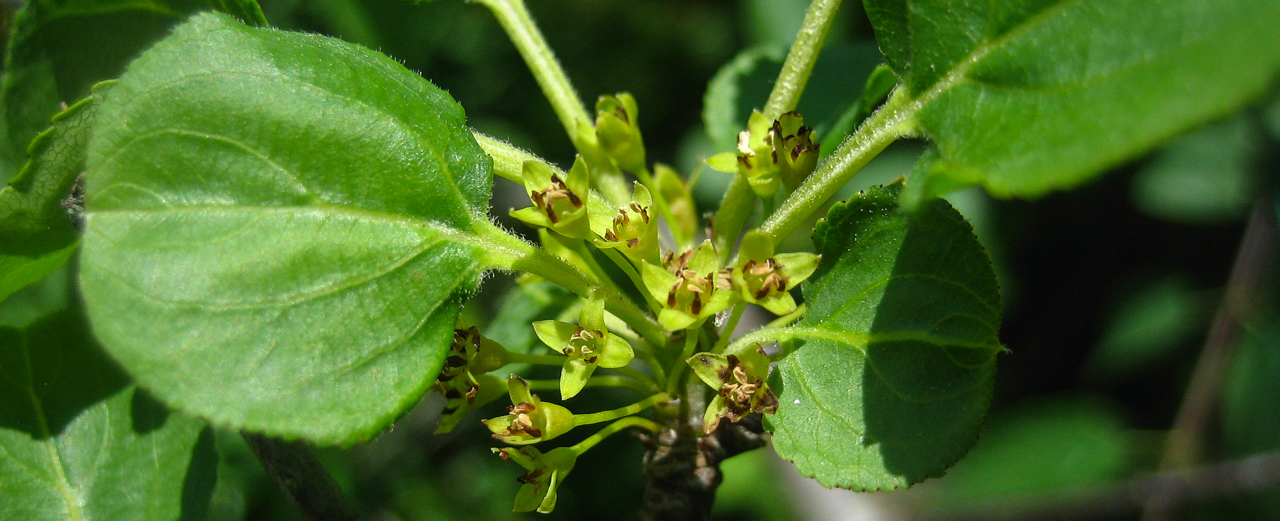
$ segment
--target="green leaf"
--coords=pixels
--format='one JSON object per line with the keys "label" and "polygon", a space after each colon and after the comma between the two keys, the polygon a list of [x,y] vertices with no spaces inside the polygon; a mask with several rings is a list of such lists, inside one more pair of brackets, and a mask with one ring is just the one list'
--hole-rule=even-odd
{"label": "green leaf", "polygon": [[1225,113],[1263,92],[1280,64],[1280,4],[1271,0],[1170,0],[1159,2],[1088,0],[965,2],[942,0],[864,0],[885,57],[905,83],[920,132],[935,141],[943,158],[955,164],[961,178],[977,176],[988,190],[999,196],[1034,196],[1080,184],[1106,168],[1135,155],[1185,129]]}
{"label": "green leaf", "polygon": [[99,113],[89,151],[81,285],[97,335],[138,381],[164,402],[224,426],[326,444],[350,443],[374,436],[415,403],[438,372],[450,345],[461,299],[475,288],[495,249],[479,242],[476,233],[495,230],[485,216],[492,180],[491,163],[464,125],[464,113],[452,98],[394,60],[354,44],[313,35],[250,28],[223,14],[200,14],[133,63]]}
{"label": "green leaf", "polygon": [[1096,397],[1078,397],[1026,404],[1004,414],[993,414],[974,450],[953,468],[938,484],[944,497],[943,508],[955,506],[955,502],[965,502],[1019,495],[1050,493],[1068,488],[1105,483],[1123,476],[1129,466],[1133,450],[1123,416],[1116,407]]}
{"label": "green leaf", "polygon": [[1186,346],[1188,340],[1200,338],[1208,324],[1212,311],[1211,303],[1181,276],[1168,275],[1147,283],[1121,301],[1103,332],[1096,348],[1090,353],[1086,368],[1088,375],[1105,380],[1113,380],[1138,373]]}
{"label": "green leaf", "polygon": [[802,285],[808,311],[799,325],[783,330],[782,337],[803,341],[803,345],[779,362],[781,382],[773,443],[779,455],[794,462],[798,470],[825,485],[860,490],[886,490],[909,486],[926,478],[939,476],[974,444],[991,396],[1000,321],[1000,292],[989,260],[967,222],[943,200],[936,199],[920,212],[909,217],[897,208],[898,186],[870,188],[847,203],[836,204],[812,233],[817,252],[823,256],[817,274]]}
{"label": "green leaf", "polygon": [[20,165],[25,159],[23,153],[31,140],[48,126],[50,117],[61,110],[63,103],[70,103],[89,95],[91,86],[101,81],[118,77],[128,62],[171,31],[172,27],[199,10],[219,9],[260,25],[267,24],[255,0],[31,0],[15,17],[9,42],[0,97],[8,133],[0,143],[0,157],[8,158],[13,165]]}
{"label": "green leaf", "polygon": [[86,148],[94,115],[109,89],[105,83],[91,98],[82,101],[54,117],[53,126],[32,140],[28,153],[31,158],[7,187],[0,191],[0,301],[19,289],[43,278],[64,263],[74,251],[79,237],[64,201],[71,197],[77,178],[85,169]]}
{"label": "green leaf", "polygon": [[0,327],[0,518],[30,520],[102,519],[133,520],[203,519],[215,481],[216,461],[212,433],[203,422],[169,411],[143,391],[134,386],[93,340],[82,315],[69,309],[42,319],[24,329]]}
{"label": "green leaf", "polygon": [[1178,223],[1219,225],[1242,221],[1246,218],[1255,199],[1262,180],[1255,174],[1263,137],[1250,118],[1239,116],[1225,121],[1209,125],[1173,140],[1148,161],[1133,179],[1132,195],[1136,207],[1147,215]]}

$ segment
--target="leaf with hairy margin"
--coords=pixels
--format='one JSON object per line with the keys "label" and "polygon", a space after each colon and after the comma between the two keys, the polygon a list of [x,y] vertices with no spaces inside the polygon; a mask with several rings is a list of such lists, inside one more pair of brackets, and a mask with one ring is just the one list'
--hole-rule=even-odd
{"label": "leaf with hairy margin", "polygon": [[778,414],[767,417],[774,430],[773,444],[778,453],[824,485],[859,490],[898,489],[941,474],[967,452],[976,440],[991,397],[1000,320],[999,288],[988,257],[966,221],[944,201],[937,198],[915,215],[898,210],[899,186],[870,188],[846,203],[837,204],[813,231],[815,250],[824,256],[816,274],[802,285],[808,311],[801,322],[779,334],[801,345],[778,363],[780,379]]}
{"label": "leaf with hairy margin", "polygon": [[109,83],[105,83],[91,96],[53,117],[53,127],[34,138],[28,152],[30,158],[16,177],[0,193],[0,301],[25,286],[41,279],[66,262],[74,251],[79,237],[68,208],[64,201],[70,198],[79,175],[84,172],[86,149],[94,115],[109,89]]}
{"label": "leaf with hairy margin", "polygon": [[326,444],[352,443],[372,437],[418,401],[439,370],[450,345],[461,299],[476,288],[492,249],[475,238],[481,229],[494,229],[485,216],[492,182],[491,163],[464,125],[464,112],[447,94],[388,57],[353,44],[320,36],[246,27],[225,14],[199,14],[133,63],[100,110],[89,149],[81,285],[97,336],[141,384],[166,403],[224,426]]}
{"label": "leaf with hairy margin", "polygon": [[71,103],[88,96],[92,85],[119,76],[128,62],[170,32],[173,27],[195,12],[212,9],[230,13],[250,23],[267,25],[256,0],[30,0],[15,16],[7,48],[4,77],[0,84],[0,105],[6,133],[0,136],[0,154],[14,169],[22,165],[29,142],[49,125],[50,118]]}

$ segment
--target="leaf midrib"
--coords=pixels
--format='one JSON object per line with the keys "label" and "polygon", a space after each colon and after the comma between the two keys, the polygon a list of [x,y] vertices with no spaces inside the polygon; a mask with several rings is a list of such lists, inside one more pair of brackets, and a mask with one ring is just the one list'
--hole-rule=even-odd
{"label": "leaf midrib", "polygon": [[57,489],[66,506],[68,515],[71,521],[83,521],[85,518],[77,498],[66,474],[63,462],[47,422],[42,403],[34,388],[34,373],[31,368],[30,346],[25,334],[22,339],[23,357],[27,379],[26,393],[35,412],[41,440],[36,441],[44,448],[45,454],[49,459],[55,472],[53,483]]}
{"label": "leaf midrib", "polygon": [[[139,210],[114,210],[94,212],[86,215],[90,221],[95,214],[119,215],[201,213],[211,210],[232,213],[249,212],[259,219],[268,218],[272,214],[291,214],[311,212],[340,215],[368,221],[382,222],[404,227],[425,229],[435,235],[423,239],[407,254],[396,259],[377,270],[334,283],[323,291],[311,293],[302,293],[291,299],[268,302],[237,304],[163,299],[149,294],[131,285],[109,270],[102,271],[145,298],[166,304],[186,306],[198,306],[202,309],[220,311],[289,307],[362,284],[390,273],[437,246],[450,241],[469,245],[490,252],[506,250],[504,246],[487,240],[479,234],[469,234],[455,228],[437,222],[407,217],[401,215],[355,207],[324,203],[304,206],[262,206],[201,205]],[[485,256],[476,257],[477,271],[483,271],[489,268],[484,262]],[[100,234],[96,234],[104,241],[114,244],[120,243]]]}

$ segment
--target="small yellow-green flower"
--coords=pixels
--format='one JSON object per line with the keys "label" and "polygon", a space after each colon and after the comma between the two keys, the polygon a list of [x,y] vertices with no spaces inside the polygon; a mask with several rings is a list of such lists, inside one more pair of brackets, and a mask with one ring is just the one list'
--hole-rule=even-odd
{"label": "small yellow-green flower", "polygon": [[435,390],[446,398],[446,405],[437,428],[437,435],[451,432],[462,418],[471,411],[493,400],[507,392],[506,382],[486,374],[507,364],[507,352],[502,346],[480,335],[476,327],[455,329],[453,342],[443,367],[434,385]]}
{"label": "small yellow-green flower", "polygon": [[778,315],[784,315],[795,311],[797,306],[789,291],[814,273],[820,259],[819,255],[804,252],[775,254],[772,238],[767,232],[753,231],[744,236],[740,250],[740,260],[732,271],[733,281],[745,301],[757,304]]}
{"label": "small yellow-green flower", "polygon": [[777,411],[778,399],[765,382],[769,371],[769,358],[757,345],[755,350],[749,350],[741,356],[699,353],[686,361],[701,380],[717,391],[717,395],[708,406],[703,419],[704,433],[713,433],[723,419],[735,423],[750,413],[773,413]]}
{"label": "small yellow-green flower", "polygon": [[631,93],[622,92],[614,96],[601,96],[597,103],[596,135],[599,145],[620,169],[634,173],[645,170],[645,150],[638,123],[638,107]]}
{"label": "small yellow-green flower", "polygon": [[512,445],[525,445],[552,439],[574,428],[573,415],[567,408],[551,403],[545,403],[530,392],[527,382],[513,374],[508,378],[508,390],[513,405],[509,409],[509,415],[482,421],[493,434],[495,438]]}
{"label": "small yellow-green flower", "polygon": [[642,265],[641,278],[652,298],[663,306],[658,311],[658,322],[667,332],[695,327],[706,319],[733,306],[738,294],[733,289],[729,271],[717,269],[718,257],[710,241],[706,241],[689,255],[673,258],[671,264],[672,271],[647,262]]}
{"label": "small yellow-green flower", "polygon": [[585,304],[580,312],[578,325],[552,320],[534,322],[533,326],[539,339],[553,350],[564,354],[567,358],[563,366],[560,382],[561,397],[566,400],[579,393],[597,366],[607,368],[616,368],[626,366],[634,356],[632,348],[624,339],[607,331],[604,319],[604,301],[594,294]]}
{"label": "small yellow-green flower", "polygon": [[646,261],[657,263],[659,258],[658,225],[656,212],[651,211],[653,200],[650,192],[641,184],[635,183],[631,202],[627,205],[619,208],[617,214],[610,219],[604,216],[591,215],[590,221],[592,230],[602,238],[595,241],[596,246],[600,248],[613,248],[620,251],[629,258],[637,262]]}
{"label": "small yellow-green flower", "polygon": [[771,161],[776,164],[782,181],[789,190],[794,190],[814,171],[819,155],[819,143],[814,142],[815,136],[812,128],[804,125],[803,117],[795,112],[787,112],[773,122],[768,141],[771,148]]}
{"label": "small yellow-green flower", "polygon": [[773,154],[771,122],[760,112],[754,110],[748,121],[748,128],[739,134],[737,151],[717,154],[707,159],[707,164],[713,169],[729,173],[736,173],[745,177],[755,193],[762,199],[772,198],[780,186],[780,172],[776,159]]}
{"label": "small yellow-green flower", "polygon": [[557,488],[571,471],[576,462],[577,454],[569,448],[563,447],[554,449],[544,454],[534,447],[523,447],[519,448],[494,448],[493,451],[507,461],[514,461],[528,471],[517,479],[522,485],[516,496],[513,511],[518,512],[527,512],[535,510],[540,513],[551,513],[555,507],[557,496]]}
{"label": "small yellow-green flower", "polygon": [[537,161],[526,161],[523,165],[522,176],[524,185],[534,206],[512,211],[511,216],[529,224],[551,229],[567,237],[578,238],[588,238],[591,234],[586,202],[589,192],[588,168],[582,157],[578,156],[565,179],[561,179],[559,174],[549,166]]}

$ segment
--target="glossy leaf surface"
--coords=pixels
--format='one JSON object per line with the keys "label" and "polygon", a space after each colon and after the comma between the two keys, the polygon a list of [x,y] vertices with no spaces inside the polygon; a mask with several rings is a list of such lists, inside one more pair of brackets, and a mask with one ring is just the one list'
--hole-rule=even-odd
{"label": "glossy leaf surface", "polygon": [[38,521],[74,519],[150,520],[201,519],[213,490],[217,456],[214,451],[212,432],[200,421],[170,411],[134,385],[90,337],[84,318],[74,311],[64,311],[46,317],[25,328],[0,327],[0,518]]}
{"label": "glossy leaf surface", "polygon": [[1035,196],[1080,184],[1107,167],[1147,150],[1150,146],[1207,119],[1214,118],[1261,94],[1280,66],[1280,4],[1271,0],[1171,0],[1162,2],[1097,0],[955,2],[943,0],[864,0],[885,57],[906,84],[920,132],[936,142],[948,175],[967,183],[978,183],[999,196]]}
{"label": "glossy leaf surface", "polygon": [[376,434],[419,399],[438,371],[450,344],[461,298],[476,287],[485,251],[471,242],[477,226],[490,226],[484,216],[492,178],[490,162],[465,128],[463,111],[448,95],[391,59],[359,46],[324,37],[247,27],[225,15],[202,13],[133,63],[101,110],[90,146],[81,281],[97,335],[117,359],[162,401],[225,426],[330,444],[354,442]]}
{"label": "glossy leaf surface", "polygon": [[897,208],[898,186],[870,188],[846,203],[837,204],[813,232],[816,251],[824,256],[816,274],[802,285],[809,310],[802,321],[783,335],[802,344],[778,364],[782,384],[777,415],[769,418],[775,429],[773,445],[780,455],[794,462],[798,470],[826,485],[859,490],[897,489],[941,474],[974,444],[989,402],[999,344],[1000,302],[998,286],[987,255],[962,216],[941,199],[909,218]]}

